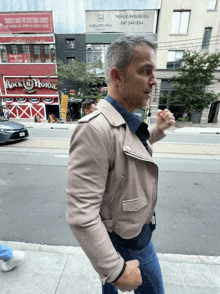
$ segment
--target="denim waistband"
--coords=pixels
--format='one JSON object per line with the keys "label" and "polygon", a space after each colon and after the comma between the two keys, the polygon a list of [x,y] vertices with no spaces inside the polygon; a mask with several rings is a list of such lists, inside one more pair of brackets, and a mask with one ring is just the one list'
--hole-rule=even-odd
{"label": "denim waistband", "polygon": [[146,247],[149,242],[150,242],[152,234],[152,230],[153,231],[150,225],[149,224],[145,224],[142,228],[142,229],[139,235],[133,238],[129,239],[125,239],[116,234],[115,232],[109,233],[111,239],[114,236],[117,241],[118,242],[125,245],[125,247],[128,247],[133,250],[141,250]]}

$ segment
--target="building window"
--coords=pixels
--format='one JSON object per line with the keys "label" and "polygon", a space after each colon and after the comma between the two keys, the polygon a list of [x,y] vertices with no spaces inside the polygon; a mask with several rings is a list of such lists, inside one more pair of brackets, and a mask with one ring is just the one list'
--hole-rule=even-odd
{"label": "building window", "polygon": [[11,50],[12,54],[18,54],[18,50],[16,45],[11,45]]}
{"label": "building window", "polygon": [[22,50],[23,54],[28,54],[29,52],[29,45],[22,45]]}
{"label": "building window", "polygon": [[204,33],[202,45],[202,49],[206,49],[206,51],[209,47],[210,40],[212,28],[205,28]]}
{"label": "building window", "polygon": [[87,63],[92,63],[100,61],[103,63],[104,63],[105,54],[107,49],[109,46],[110,45],[98,44],[87,44],[86,47],[86,59]]}
{"label": "building window", "polygon": [[75,39],[66,39],[66,49],[75,49]]}
{"label": "building window", "polygon": [[181,60],[183,56],[184,52],[185,51],[168,51],[167,70],[168,69],[175,69],[180,68],[182,63]]}
{"label": "building window", "polygon": [[34,55],[40,55],[40,46],[38,45],[34,45]]}
{"label": "building window", "polygon": [[75,59],[75,57],[67,57],[67,63],[69,64],[73,64]]}
{"label": "building window", "polygon": [[46,55],[50,54],[50,45],[45,45],[45,53]]}
{"label": "building window", "polygon": [[170,80],[162,80],[161,83],[161,88],[160,93],[159,104],[158,108],[163,110],[164,109],[168,109],[173,113],[176,120],[181,117],[183,116],[184,111],[184,107],[182,104],[170,105],[170,97],[172,97],[177,90],[175,87],[175,83],[177,83]]}
{"label": "building window", "polygon": [[186,34],[188,33],[189,19],[190,15],[190,11],[175,11],[173,12],[172,25],[171,30],[171,34]]}
{"label": "building window", "polygon": [[7,55],[7,51],[5,46],[4,45],[0,45],[0,62],[3,63],[7,63],[8,62]]}
{"label": "building window", "polygon": [[208,10],[215,10],[217,6],[217,0],[210,0],[209,3]]}
{"label": "building window", "polygon": [[20,45],[5,45],[7,46],[0,45],[0,63],[24,63],[28,62],[33,63],[55,63],[56,61],[56,49],[55,45],[51,44],[52,45],[45,45],[41,44],[37,45],[31,45],[24,44]]}

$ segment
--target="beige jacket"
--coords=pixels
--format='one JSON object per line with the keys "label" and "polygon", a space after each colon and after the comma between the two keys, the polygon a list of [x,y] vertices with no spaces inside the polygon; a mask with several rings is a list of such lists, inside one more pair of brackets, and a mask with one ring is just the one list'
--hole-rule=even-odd
{"label": "beige jacket", "polygon": [[130,131],[123,118],[107,100],[101,100],[97,106],[98,110],[86,116],[80,120],[73,133],[71,140],[67,180],[67,221],[75,237],[90,260],[93,266],[98,273],[102,283],[114,281],[120,273],[124,262],[121,256],[116,252],[108,235],[107,230],[115,233],[126,239],[133,238],[139,234],[144,224],[150,223],[156,202],[157,196],[158,168],[152,159],[152,144],[166,136],[163,132],[155,127],[150,132],[150,138],[148,142],[148,152],[137,136]]}

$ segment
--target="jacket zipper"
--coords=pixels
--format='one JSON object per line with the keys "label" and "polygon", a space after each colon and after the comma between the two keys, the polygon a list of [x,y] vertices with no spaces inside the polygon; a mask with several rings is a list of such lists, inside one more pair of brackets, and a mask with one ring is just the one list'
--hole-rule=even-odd
{"label": "jacket zipper", "polygon": [[112,205],[118,193],[122,187],[123,185],[124,179],[124,175],[122,175],[121,180],[117,189],[115,193],[114,194],[114,195],[109,203],[109,205]]}

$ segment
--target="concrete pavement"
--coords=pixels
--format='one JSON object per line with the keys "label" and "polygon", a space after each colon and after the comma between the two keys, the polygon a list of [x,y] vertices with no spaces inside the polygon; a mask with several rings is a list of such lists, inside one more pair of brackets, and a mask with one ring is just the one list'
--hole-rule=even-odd
{"label": "concrete pavement", "polygon": [[[97,274],[94,270],[89,261],[80,247],[50,246],[46,245],[21,243],[17,242],[8,242],[0,241],[13,249],[22,250],[26,253],[23,263],[21,265],[10,272],[5,273],[0,271],[0,293],[3,294],[95,294],[101,294],[101,285]],[[166,294],[220,294],[220,257],[208,256],[162,254],[158,254],[163,276]],[[134,292],[125,292],[129,294]]]}

